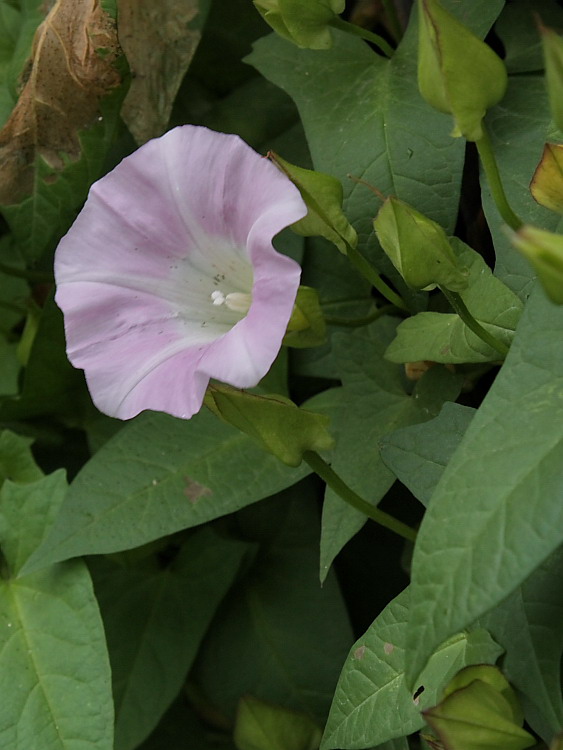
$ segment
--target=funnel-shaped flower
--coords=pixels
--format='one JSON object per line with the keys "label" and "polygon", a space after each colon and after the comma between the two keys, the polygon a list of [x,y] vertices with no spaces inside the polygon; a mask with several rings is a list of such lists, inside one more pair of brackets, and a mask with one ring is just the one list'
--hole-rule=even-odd
{"label": "funnel-shaped flower", "polygon": [[102,412],[125,420],[145,409],[159,410],[187,419],[200,409],[210,377],[241,388],[254,386],[268,371],[280,348],[299,285],[300,269],[297,263],[272,249],[272,236],[308,213],[297,189],[273,164],[262,158],[236,136],[220,134],[201,127],[182,126],[144,145],[93,186],[84,208],[58,248],[55,261],[56,301],[64,312],[68,359],[77,367],[84,369],[92,398]]}

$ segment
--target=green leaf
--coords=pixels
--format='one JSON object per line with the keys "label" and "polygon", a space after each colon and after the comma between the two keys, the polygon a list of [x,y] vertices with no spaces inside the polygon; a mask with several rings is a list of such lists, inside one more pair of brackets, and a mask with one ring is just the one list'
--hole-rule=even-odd
{"label": "green leaf", "polygon": [[104,559],[93,559],[91,563],[96,593],[102,614],[111,662],[116,719],[115,724],[115,750],[133,750],[152,731],[181,688],[215,610],[231,584],[238,570],[241,559],[248,547],[245,543],[223,538],[206,528],[190,536],[168,567],[121,566]]}
{"label": "green leaf", "polygon": [[407,656],[406,648],[409,593],[408,588],[391,602],[376,619],[364,635],[352,646],[339,680],[321,746],[323,750],[346,747],[352,750],[382,743],[419,730],[425,723],[420,711],[436,703],[444,685],[465,665],[478,663],[494,663],[502,651],[483,629],[456,635],[440,646],[434,653],[416,686],[415,698],[409,689],[405,675]]}
{"label": "green leaf", "polygon": [[78,555],[119,551],[132,548],[182,529],[192,527],[244,507],[295,483],[310,471],[307,467],[296,470],[284,467],[277,459],[264,453],[251,439],[204,411],[187,422],[163,414],[147,413],[130,422],[102,447],[81,471],[71,485],[67,499],[49,537],[30,563],[30,569]]}
{"label": "green leaf", "polygon": [[420,528],[412,565],[412,605],[409,636],[410,659],[409,678],[413,683],[433,649],[448,636],[473,622],[516,589],[563,541],[563,517],[560,499],[563,486],[560,468],[563,457],[563,405],[556,396],[562,386],[563,352],[558,344],[563,324],[563,311],[547,300],[538,288],[526,307],[514,342],[504,365],[444,473]]}
{"label": "green leaf", "polygon": [[[361,247],[376,245],[371,223],[378,201],[369,190],[350,181],[348,174],[359,176],[385,194],[393,194],[410,204],[451,231],[455,223],[463,158],[461,144],[451,139],[448,130],[448,119],[430,109],[419,95],[416,83],[416,28],[412,24],[391,61],[387,61],[373,52],[363,41],[333,30],[334,46],[324,53],[301,50],[279,38],[271,37],[257,41],[248,60],[267,78],[292,96],[302,118],[315,169],[339,179],[344,185],[344,212],[357,231]],[[330,109],[327,113],[326,91],[330,91]]]}
{"label": "green leaf", "polygon": [[[204,643],[193,673],[194,680],[215,711],[220,711],[229,721],[234,717],[240,696],[248,695],[308,714],[317,721],[324,722],[338,677],[340,666],[353,639],[345,606],[335,577],[331,574],[320,588],[316,571],[318,556],[318,512],[312,485],[307,481],[279,497],[244,511],[237,518],[240,525],[245,521],[246,536],[259,537],[263,541],[254,562],[238,585],[233,588],[221,608]],[[253,533],[252,525],[264,528]]]}
{"label": "green leaf", "polygon": [[[355,492],[376,506],[395,480],[394,474],[383,463],[378,450],[378,443],[383,436],[402,426],[424,421],[436,415],[444,400],[457,398],[460,386],[458,379],[444,368],[433,368],[418,382],[414,398],[406,391],[407,383],[402,367],[383,360],[383,355],[394,334],[396,321],[386,316],[370,326],[359,329],[348,335],[335,335],[333,341],[343,387],[332,421],[337,444],[331,458],[332,467]],[[322,581],[338,552],[362,527],[367,520],[366,516],[349,506],[331,490],[327,489],[323,510],[320,571]]]}
{"label": "green leaf", "polygon": [[488,629],[497,642],[506,649],[506,654],[503,660],[503,670],[509,680],[520,692],[524,699],[524,705],[527,722],[548,742],[552,736],[563,724],[563,697],[561,693],[561,657],[563,650],[563,629],[559,626],[563,620],[563,604],[561,597],[563,582],[563,547],[556,551],[541,565],[509,596],[479,620],[479,624]]}
{"label": "green leaf", "polygon": [[563,11],[555,0],[520,0],[516,3],[507,3],[495,24],[495,31],[502,41],[505,52],[504,62],[509,73],[518,73],[537,72],[543,70],[544,62],[540,32],[537,23],[538,16],[545,26],[557,28],[563,24]]}
{"label": "green leaf", "polygon": [[0,487],[6,479],[14,483],[25,484],[39,480],[43,474],[35,462],[31,452],[30,447],[33,441],[8,430],[3,430],[0,434]]}
{"label": "green leaf", "polygon": [[300,408],[287,398],[276,395],[259,395],[218,384],[213,384],[208,387],[204,402],[211,410],[228,423],[255,439],[262,448],[290,467],[297,467],[301,464],[304,452],[328,450],[333,447],[334,441],[328,430],[329,420],[325,417]]}
{"label": "green leaf", "polygon": [[[32,575],[18,578],[4,576],[0,582],[0,675],[0,730],[5,750],[26,750],[35,747],[45,750],[80,750],[87,746],[108,750],[113,750],[113,709],[110,671],[102,625],[87,569],[81,562],[64,564]],[[32,484],[20,485],[5,482],[1,492],[0,519],[2,549],[8,568],[16,570],[43,536],[46,526],[56,511],[65,490],[64,476],[59,472]]]}
{"label": "green leaf", "polygon": [[18,344],[9,342],[0,334],[0,361],[2,365],[0,372],[0,398],[7,396],[13,396],[17,394],[19,389],[18,378],[19,380],[20,364],[17,353]]}
{"label": "green leaf", "polygon": [[412,425],[387,434],[380,440],[379,447],[383,462],[423,505],[427,506],[446,466],[460,443],[475,413],[474,409],[446,401],[437,417],[421,424]]}
{"label": "green leaf", "polygon": [[66,357],[62,314],[51,296],[44,306],[25,370],[22,393],[16,397],[0,399],[0,420],[10,420],[26,418],[56,413],[63,413],[75,420],[81,408],[81,403],[86,397],[83,373],[71,366]]}
{"label": "green leaf", "polygon": [[[544,87],[538,85],[537,75],[519,75],[509,81],[507,93],[501,104],[489,111],[486,121],[503,184],[510,206],[524,222],[536,225],[548,230],[555,230],[560,218],[535,202],[530,193],[529,184],[541,155],[543,145],[547,139],[551,119]],[[496,256],[495,274],[524,300],[530,292],[534,273],[528,262],[515,251],[505,230],[505,226],[492,199],[483,171],[481,177],[482,198],[487,222],[493,238]]]}
{"label": "green leaf", "polygon": [[264,702],[251,696],[247,696],[241,699],[238,707],[234,732],[234,739],[237,750],[316,750],[319,746],[322,733],[317,724],[315,724],[307,714],[293,711]]}
{"label": "green leaf", "polygon": [[[427,360],[445,363],[464,363],[498,361],[500,354],[470,330],[456,313],[422,312],[404,321],[397,328],[397,335],[385,353],[386,358],[396,363]],[[469,268],[469,287],[459,294],[470,312],[483,327],[507,345],[511,343],[523,306],[518,297],[492,273],[481,256],[456,238],[451,238],[452,245],[456,249],[460,263]]]}

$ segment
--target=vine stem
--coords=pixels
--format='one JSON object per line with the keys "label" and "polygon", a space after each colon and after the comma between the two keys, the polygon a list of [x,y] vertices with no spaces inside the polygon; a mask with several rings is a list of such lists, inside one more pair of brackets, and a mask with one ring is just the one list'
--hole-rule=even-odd
{"label": "vine stem", "polygon": [[396,312],[403,312],[394,305],[390,304],[377,309],[373,313],[361,318],[343,318],[334,316],[325,316],[325,322],[330,325],[345,327],[362,327],[370,324],[386,314],[392,314]]}
{"label": "vine stem", "polygon": [[372,266],[361,254],[357,249],[353,248],[350,244],[346,243],[347,247],[347,255],[351,262],[361,275],[375,287],[391,304],[401,309],[402,311],[409,312],[407,307],[402,298],[383,281],[377,272]]}
{"label": "vine stem", "polygon": [[498,211],[505,223],[515,231],[516,231],[523,225],[523,221],[514,213],[507,199],[501,179],[489,134],[483,125],[483,134],[481,138],[475,142],[491,191],[492,196]]}
{"label": "vine stem", "polygon": [[498,352],[505,358],[508,353],[509,347],[485,329],[473,316],[469,311],[463,300],[459,294],[446,289],[447,288],[439,287],[450,303],[452,307],[468,328],[469,328],[483,341]]}
{"label": "vine stem", "polygon": [[359,37],[376,45],[383,53],[386,57],[391,58],[394,53],[393,49],[384,38],[357,25],[346,21],[337,16],[330,21],[330,25],[336,28]]}
{"label": "vine stem", "polygon": [[352,490],[320,455],[313,451],[308,451],[303,454],[303,459],[324,482],[342,499],[351,506],[385,528],[391,530],[403,538],[412,542],[416,541],[417,531],[407,525],[375,507],[365,500]]}

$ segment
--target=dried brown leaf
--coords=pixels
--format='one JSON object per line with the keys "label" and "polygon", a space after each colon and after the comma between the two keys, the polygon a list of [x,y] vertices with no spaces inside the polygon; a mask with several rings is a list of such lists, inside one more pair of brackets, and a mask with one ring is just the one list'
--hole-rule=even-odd
{"label": "dried brown leaf", "polygon": [[200,0],[118,0],[119,39],[132,72],[132,82],[123,106],[121,114],[137,143],[141,144],[153,137],[161,135],[166,128],[177,92],[201,37],[199,30],[191,29],[190,25],[200,12]]}
{"label": "dried brown leaf", "polygon": [[97,116],[100,99],[110,90],[120,83],[120,77],[113,65],[118,51],[117,35],[113,19],[101,8],[99,0],[57,0],[34,36],[31,61],[26,70],[26,79],[17,103],[9,119],[0,132],[0,204],[16,203],[32,192],[35,156],[41,155],[54,169],[62,169],[64,165],[62,153],[75,160],[80,156],[79,131],[91,125]]}

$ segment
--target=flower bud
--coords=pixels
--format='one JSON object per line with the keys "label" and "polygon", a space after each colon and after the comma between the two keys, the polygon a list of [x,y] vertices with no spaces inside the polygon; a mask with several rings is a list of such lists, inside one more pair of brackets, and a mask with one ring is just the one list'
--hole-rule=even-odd
{"label": "flower bud", "polygon": [[374,227],[381,246],[409,287],[416,289],[431,289],[438,285],[457,292],[466,289],[468,285],[468,272],[459,262],[451,247],[445,232],[438,224],[397,198],[389,197],[385,201],[374,221]]}
{"label": "flower bud", "polygon": [[267,23],[281,36],[302,48],[315,49],[327,49],[331,47],[332,41],[329,26],[331,21],[344,10],[346,0],[253,0],[255,6]]}
{"label": "flower bud", "polygon": [[546,143],[542,156],[533,176],[530,186],[531,193],[535,200],[540,204],[558,213],[563,214],[563,144]]}
{"label": "flower bud", "polygon": [[488,665],[477,665],[461,670],[446,687],[440,704],[423,712],[423,716],[438,736],[443,746],[455,750],[488,750],[493,747],[502,750],[524,750],[535,743],[534,738],[522,728],[524,716],[516,694],[508,682],[496,667]]}
{"label": "flower bud", "polygon": [[563,38],[550,29],[542,26],[541,28],[545,63],[545,77],[548,93],[551,112],[554,122],[559,130],[563,130]]}
{"label": "flower bud", "polygon": [[487,109],[498,102],[504,95],[507,84],[507,74],[503,62],[489,47],[442,7],[436,0],[419,0],[419,29],[418,84],[421,95],[435,109],[453,115],[455,123],[452,135],[456,137],[463,136],[472,142],[482,138],[482,121]]}
{"label": "flower bud", "polygon": [[357,246],[357,233],[348,221],[342,210],[343,198],[343,188],[339,180],[329,175],[298,167],[286,161],[272,151],[267,155],[289,178],[299,190],[308,210],[307,216],[290,226],[298,234],[305,236],[322,236],[332,242],[344,255],[347,251],[347,244],[353,247]]}
{"label": "flower bud", "polygon": [[563,304],[563,235],[552,233],[526,224],[517,232],[512,235],[512,241],[514,245],[531,263],[548,297],[557,304]]}

